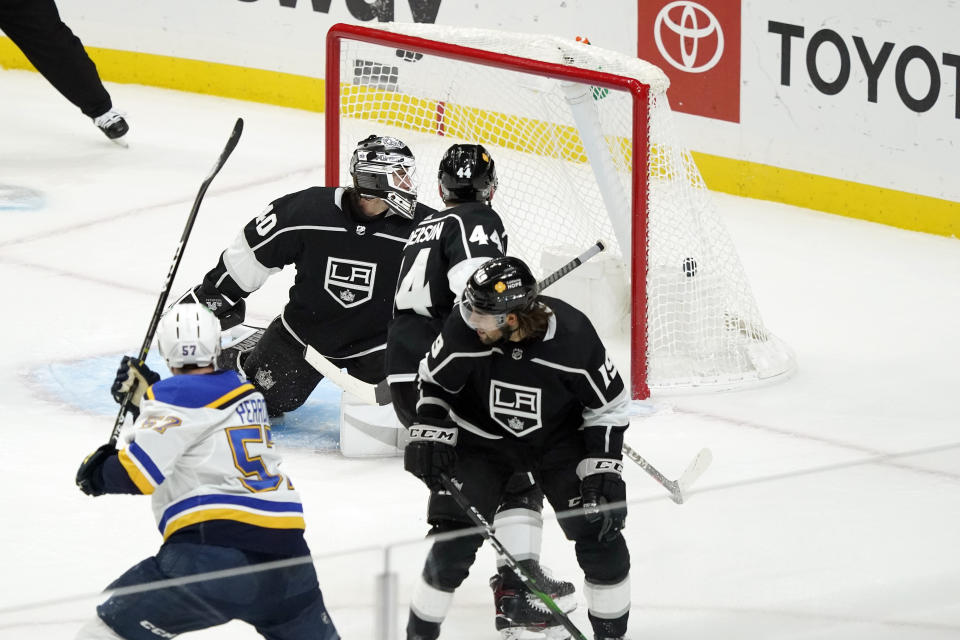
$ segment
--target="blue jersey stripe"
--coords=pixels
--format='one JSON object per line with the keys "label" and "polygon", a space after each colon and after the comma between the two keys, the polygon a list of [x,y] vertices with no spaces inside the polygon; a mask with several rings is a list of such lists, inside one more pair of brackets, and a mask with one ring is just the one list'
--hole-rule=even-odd
{"label": "blue jersey stripe", "polygon": [[201,495],[191,497],[176,503],[166,509],[158,525],[161,532],[165,531],[167,522],[173,517],[186,510],[200,506],[229,505],[238,505],[265,511],[281,513],[286,512],[297,512],[302,514],[303,508],[299,502],[284,502],[272,501],[244,496],[220,495]]}
{"label": "blue jersey stripe", "polygon": [[159,485],[164,481],[165,477],[161,471],[143,449],[135,442],[131,442],[128,448],[129,453],[140,463],[150,476],[155,485]]}

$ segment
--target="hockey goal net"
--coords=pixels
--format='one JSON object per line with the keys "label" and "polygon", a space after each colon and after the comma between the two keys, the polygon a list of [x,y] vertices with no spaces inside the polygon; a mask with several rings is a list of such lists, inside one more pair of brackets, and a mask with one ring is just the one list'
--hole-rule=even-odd
{"label": "hockey goal net", "polygon": [[606,340],[628,339],[631,394],[640,400],[657,391],[739,387],[784,376],[795,368],[791,351],[765,328],[737,254],[689,152],[679,143],[666,96],[669,81],[660,69],[644,61],[570,39],[434,25],[387,23],[375,28],[338,24],[328,32],[326,78],[326,184],[338,185],[349,179],[348,161],[356,142],[372,133],[397,136],[409,145],[417,158],[420,200],[440,209],[435,172],[445,148],[457,142],[484,144],[496,162],[499,184],[493,205],[503,218],[509,237],[508,253],[522,258],[543,276],[602,238],[609,249],[553,286],[548,294],[568,299],[587,312]]}

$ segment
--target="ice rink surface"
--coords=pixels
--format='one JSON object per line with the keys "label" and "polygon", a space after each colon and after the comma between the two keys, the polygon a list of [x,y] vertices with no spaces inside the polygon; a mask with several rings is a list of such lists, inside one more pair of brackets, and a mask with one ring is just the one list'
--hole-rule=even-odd
{"label": "ice rink surface", "polygon": [[[716,195],[767,325],[796,351],[800,370],[786,382],[752,391],[656,398],[657,414],[634,420],[626,440],[668,476],[676,477],[700,447],[710,446],[716,459],[687,504],[676,506],[640,468],[627,462],[633,602],[629,637],[685,640],[699,638],[928,640],[960,637],[960,320],[960,242],[775,204]],[[129,113],[129,150],[111,143],[35,73],[0,70],[0,185],[22,188],[0,210],[0,271],[5,309],[0,336],[0,395],[6,487],[0,496],[2,568],[0,587],[0,638],[69,638],[93,612],[99,590],[132,564],[154,553],[160,542],[146,497],[88,498],[75,489],[73,478],[80,460],[108,438],[116,411],[107,394],[117,356],[137,350],[198,187],[223,146],[237,116],[247,123],[240,145],[207,194],[172,291],[174,296],[198,281],[245,222],[277,196],[322,182],[323,115],[130,85],[109,85],[117,107]],[[398,626],[405,622],[407,600],[422,563],[426,489],[402,470],[401,459],[349,460],[326,448],[278,438],[288,469],[304,496],[308,538],[331,615],[346,640],[375,636],[374,584],[386,561],[399,578]],[[487,578],[493,571],[493,555],[486,547],[454,601],[442,638],[495,639]],[[545,521],[544,564],[579,584],[583,577],[549,509]],[[293,274],[283,272],[250,298],[248,319],[266,323],[282,306]],[[252,629],[234,623],[188,637],[256,638]],[[336,412],[337,395],[330,390],[310,410]],[[583,599],[572,620],[588,630]]]}

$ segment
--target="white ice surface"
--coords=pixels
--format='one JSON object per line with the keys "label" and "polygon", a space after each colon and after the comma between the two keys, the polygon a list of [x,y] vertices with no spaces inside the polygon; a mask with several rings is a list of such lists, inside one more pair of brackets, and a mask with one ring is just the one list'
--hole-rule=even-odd
{"label": "white ice surface", "polygon": [[[709,445],[716,459],[688,503],[677,507],[637,466],[626,466],[631,508],[626,534],[632,555],[633,605],[629,635],[636,638],[946,639],[960,637],[960,373],[960,242],[769,203],[717,196],[768,326],[796,350],[800,371],[779,385],[750,391],[658,399],[659,414],[633,422],[627,441],[670,477],[676,477],[699,448]],[[322,181],[323,119],[318,114],[128,85],[110,85],[116,105],[130,114],[129,150],[113,145],[35,73],[0,70],[0,184],[34,188],[43,202],[31,210],[0,209],[0,277],[5,305],[0,334],[0,400],[6,485],[0,496],[0,638],[69,638],[92,613],[98,591],[129,566],[154,553],[160,542],[146,498],[129,496],[86,497],[74,488],[73,475],[82,457],[108,438],[114,415],[105,401],[112,364],[96,376],[78,363],[103,362],[137,349],[194,195],[239,115],[247,120],[243,140],[206,197],[172,292],[178,293],[199,280],[240,227],[275,197]],[[400,584],[398,626],[405,621],[407,599],[424,557],[425,489],[402,469],[400,459],[352,460],[280,442],[288,469],[305,498],[307,533],[329,609],[345,639],[374,637],[374,584],[390,545],[406,541],[388,556]],[[495,638],[487,579],[493,556],[486,547],[455,599],[443,638]],[[543,560],[563,577],[581,581],[572,550],[548,512]],[[293,274],[283,273],[250,299],[250,319],[267,322],[282,305]],[[189,636],[242,639],[256,637],[252,629],[235,623]],[[588,630],[583,602],[572,620]]]}

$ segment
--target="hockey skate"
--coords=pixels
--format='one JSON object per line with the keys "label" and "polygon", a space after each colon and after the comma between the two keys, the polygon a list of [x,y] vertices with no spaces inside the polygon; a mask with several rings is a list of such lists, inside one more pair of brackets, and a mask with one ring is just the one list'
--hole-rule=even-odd
{"label": "hockey skate", "polygon": [[94,124],[110,139],[121,146],[128,147],[124,137],[129,130],[129,125],[121,114],[112,109],[94,119]]}
{"label": "hockey skate", "polygon": [[[569,637],[569,632],[554,619],[546,605],[538,598],[527,591],[518,577],[508,567],[503,567],[490,580],[490,585],[494,592],[496,612],[495,625],[503,640],[560,640]],[[520,561],[521,567],[536,583],[541,590],[549,595],[564,613],[569,613],[576,608],[574,585],[570,582],[555,580],[544,572],[535,560]]]}

